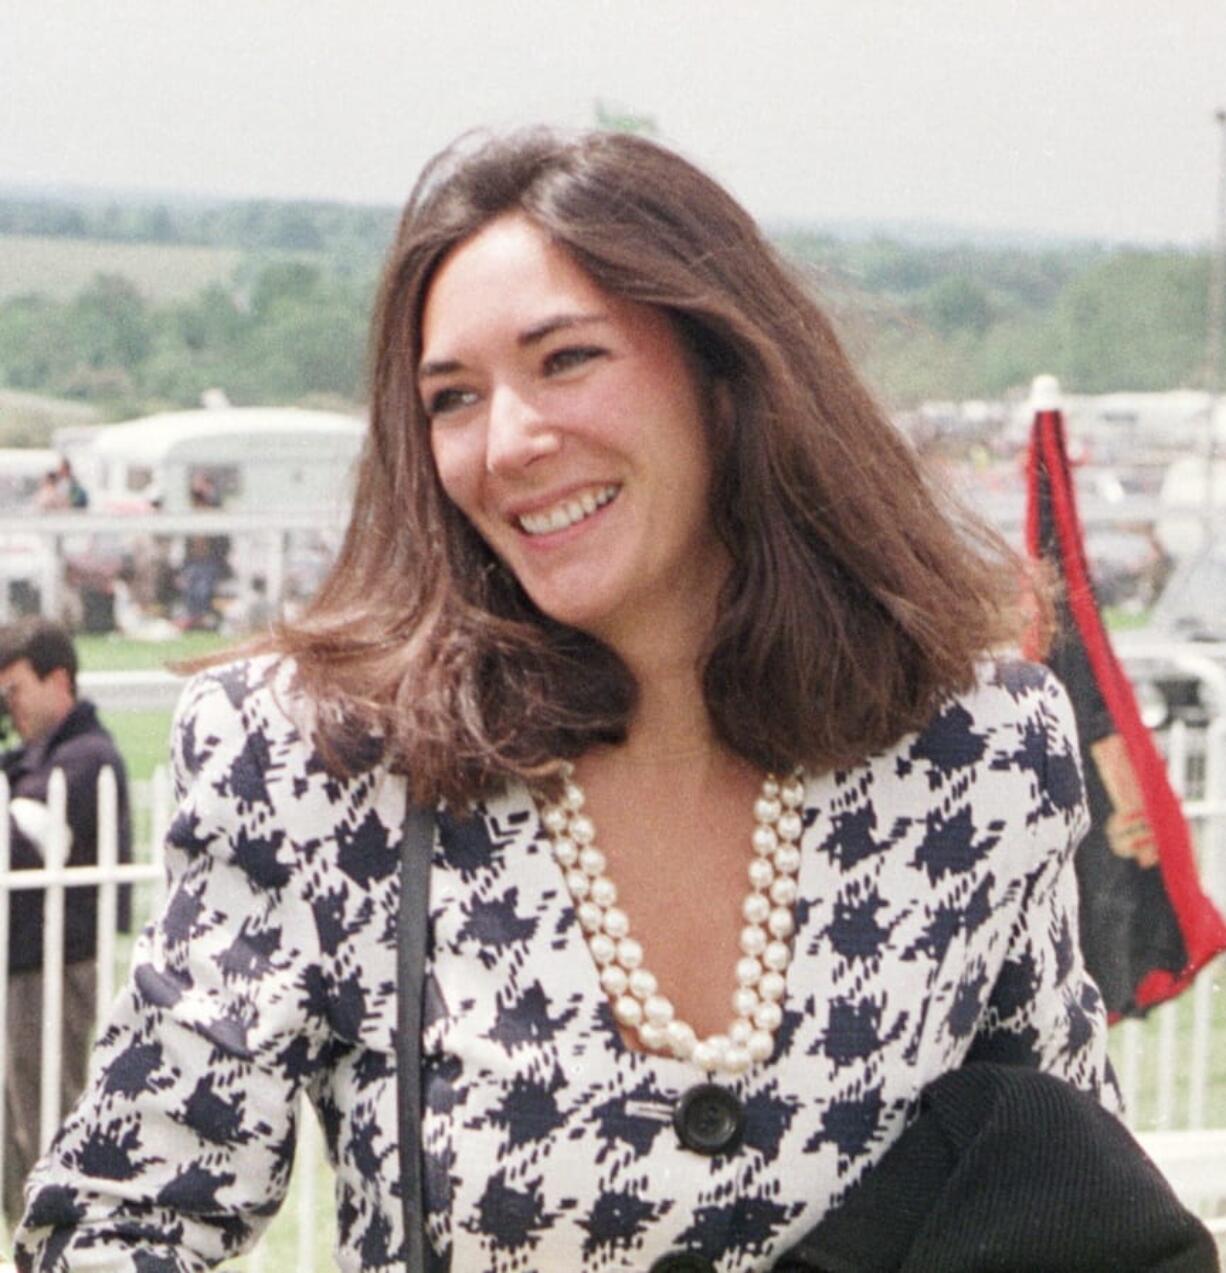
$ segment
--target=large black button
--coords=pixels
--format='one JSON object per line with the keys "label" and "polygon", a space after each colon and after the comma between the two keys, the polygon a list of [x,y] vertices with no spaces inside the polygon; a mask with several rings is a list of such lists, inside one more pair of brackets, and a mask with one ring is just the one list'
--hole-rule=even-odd
{"label": "large black button", "polygon": [[744,1113],[740,1103],[730,1091],[713,1083],[705,1083],[694,1086],[682,1095],[674,1112],[674,1126],[683,1146],[700,1154],[711,1155],[735,1148],[740,1140],[743,1129]]}
{"label": "large black button", "polygon": [[714,1273],[715,1265],[703,1256],[693,1252],[673,1252],[660,1257],[650,1267],[649,1273]]}

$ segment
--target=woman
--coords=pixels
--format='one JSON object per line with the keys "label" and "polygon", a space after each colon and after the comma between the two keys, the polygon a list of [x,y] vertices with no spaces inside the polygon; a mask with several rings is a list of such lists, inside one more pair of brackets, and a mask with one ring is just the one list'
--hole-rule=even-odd
{"label": "woman", "polygon": [[[735,201],[685,160],[640,138],[529,133],[445,152],[409,199],[375,313],[371,427],[344,549],[310,612],[265,655],[203,673],[187,691],[174,734],[183,801],[171,832],[173,889],[137,956],[131,985],[100,1045],[98,1079],[31,1183],[21,1267],[71,1267],[76,1253],[134,1253],[114,1267],[199,1269],[247,1244],[282,1196],[291,1159],[294,1097],[304,1087],[318,1108],[337,1167],[342,1268],[395,1268],[401,1246],[394,1067],[396,860],[406,799],[440,809],[431,871],[429,982],[423,1044],[425,1199],[433,1267],[444,1269],[767,1269],[899,1136],[923,1084],[973,1056],[1038,1066],[1096,1094],[1105,1086],[1104,1013],[1078,957],[1071,854],[1085,819],[1071,718],[1063,692],[1041,668],[986,657],[1016,636],[1017,568],[987,535],[949,522],[906,448],[852,372],[827,321]],[[711,1082],[725,1101],[722,1128],[676,1111]]]}

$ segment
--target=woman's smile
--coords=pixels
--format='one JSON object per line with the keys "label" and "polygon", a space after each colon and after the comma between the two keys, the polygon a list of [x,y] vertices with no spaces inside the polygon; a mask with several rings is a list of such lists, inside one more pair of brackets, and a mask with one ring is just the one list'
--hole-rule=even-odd
{"label": "woman's smile", "polygon": [[523,531],[530,536],[539,537],[557,533],[592,517],[616,498],[620,488],[616,483],[584,489],[581,493],[569,495],[539,511],[525,512],[517,515],[516,520]]}

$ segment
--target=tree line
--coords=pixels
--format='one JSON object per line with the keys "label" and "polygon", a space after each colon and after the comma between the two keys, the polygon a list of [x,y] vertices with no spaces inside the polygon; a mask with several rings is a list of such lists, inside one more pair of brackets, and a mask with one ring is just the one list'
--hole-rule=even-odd
{"label": "tree line", "polygon": [[[110,418],[196,403],[204,389],[220,386],[235,403],[362,402],[368,317],[378,266],[394,228],[394,212],[337,205],[246,203],[199,209],[99,207],[0,201],[0,229],[45,235],[60,216],[64,233],[99,234],[103,224],[143,242],[198,242],[295,250],[294,258],[248,257],[230,280],[205,287],[187,300],[153,302],[122,275],[99,274],[68,301],[33,293],[0,300],[0,385],[96,404]],[[902,408],[926,399],[993,398],[1024,387],[1038,371],[1053,371],[1071,391],[1158,390],[1202,383],[1209,260],[1204,252],[1072,244],[1035,247],[913,244],[882,238],[851,241],[795,228],[775,235],[781,247],[813,280],[856,359],[887,404]],[[161,225],[158,238],[141,218]]]}
{"label": "tree line", "polygon": [[129,203],[116,201],[68,202],[52,198],[0,197],[0,233],[130,243],[227,247],[253,252],[317,252],[337,261],[375,263],[394,232],[398,214],[395,208],[323,202],[262,200]]}

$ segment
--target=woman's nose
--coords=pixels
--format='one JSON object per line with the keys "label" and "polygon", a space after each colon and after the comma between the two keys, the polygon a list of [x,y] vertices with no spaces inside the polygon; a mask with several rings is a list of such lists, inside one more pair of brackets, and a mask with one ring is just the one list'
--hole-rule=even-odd
{"label": "woman's nose", "polygon": [[512,473],[558,450],[562,441],[558,432],[543,416],[538,407],[510,387],[503,387],[494,392],[490,401],[486,445],[486,469],[493,474]]}

